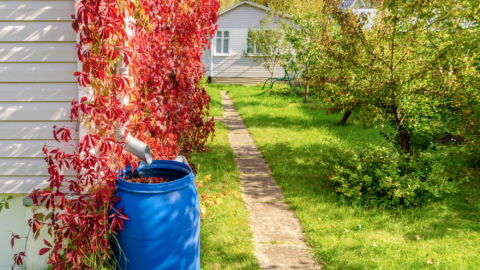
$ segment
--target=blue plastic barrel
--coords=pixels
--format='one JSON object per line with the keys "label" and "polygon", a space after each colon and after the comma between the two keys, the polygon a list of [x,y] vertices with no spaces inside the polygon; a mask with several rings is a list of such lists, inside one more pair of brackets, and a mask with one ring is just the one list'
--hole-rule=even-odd
{"label": "blue plastic barrel", "polygon": [[[200,270],[200,211],[197,191],[194,182],[194,176],[188,165],[175,161],[155,160],[149,165],[145,162],[140,162],[138,167],[132,175],[130,166],[126,168],[118,182],[116,194],[122,199],[114,205],[115,210],[124,206],[123,213],[127,214],[130,220],[124,221],[124,229],[117,234],[112,240],[118,268],[124,270]],[[136,178],[145,177],[161,177],[175,180],[170,182],[157,184],[144,184],[128,182],[121,179],[127,179],[132,177]]]}

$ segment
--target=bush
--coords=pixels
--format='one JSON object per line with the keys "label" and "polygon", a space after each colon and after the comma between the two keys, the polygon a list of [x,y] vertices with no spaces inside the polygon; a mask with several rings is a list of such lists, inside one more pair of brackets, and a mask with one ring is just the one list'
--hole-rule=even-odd
{"label": "bush", "polygon": [[341,194],[343,200],[351,203],[372,206],[379,206],[387,208],[399,206],[416,206],[440,199],[446,194],[456,192],[456,183],[447,177],[439,155],[423,152],[415,157],[382,147],[370,146],[354,150],[337,148],[325,155],[323,163],[330,168],[329,179],[334,183],[335,191]]}

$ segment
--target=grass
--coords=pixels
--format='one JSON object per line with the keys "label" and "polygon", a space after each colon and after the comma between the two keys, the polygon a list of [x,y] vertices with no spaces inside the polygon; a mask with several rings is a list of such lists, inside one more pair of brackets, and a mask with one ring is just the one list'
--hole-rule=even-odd
{"label": "grass", "polygon": [[[201,224],[201,268],[206,270],[209,269],[259,269],[257,261],[253,253],[254,246],[252,241],[253,233],[250,228],[248,217],[249,213],[242,199],[230,194],[222,198],[222,204],[207,208],[212,214],[204,219]],[[230,146],[228,138],[228,127],[223,123],[217,121],[216,126],[215,138],[208,146],[211,152],[192,154],[192,159],[198,170],[197,179],[203,179],[204,176],[211,175],[211,180],[205,184],[205,188],[199,188],[199,194],[209,194],[220,193],[231,190],[241,196],[239,174],[236,169],[235,156]]]}
{"label": "grass", "polygon": [[209,104],[210,110],[210,116],[223,116],[223,107],[221,103],[221,95],[218,89],[210,86],[209,84],[205,84],[204,87],[211,99]]}
{"label": "grass", "polygon": [[379,134],[379,129],[364,129],[358,125],[349,123],[345,126],[336,126],[342,115],[326,116],[319,103],[302,104],[300,95],[284,95],[285,90],[262,91],[260,86],[228,86],[211,84],[210,88],[226,89],[269,165],[275,179],[284,192],[286,201],[295,212],[301,221],[308,243],[313,247],[314,257],[326,269],[480,269],[480,195],[480,185],[477,177],[461,186],[459,194],[447,196],[444,200],[422,207],[403,209],[387,210],[375,208],[369,209],[342,204],[328,182],[328,171],[320,165],[319,155],[335,147],[350,148],[367,144],[386,145],[385,140]]}

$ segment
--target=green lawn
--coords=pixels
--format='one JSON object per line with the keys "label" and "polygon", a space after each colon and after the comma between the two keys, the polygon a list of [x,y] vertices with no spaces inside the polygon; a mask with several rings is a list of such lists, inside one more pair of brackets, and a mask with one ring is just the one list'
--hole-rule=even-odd
{"label": "green lawn", "polygon": [[[222,198],[222,202],[219,206],[215,205],[210,208],[206,207],[212,214],[203,220],[201,226],[201,269],[259,269],[257,261],[253,253],[254,246],[252,240],[253,234],[249,226],[248,217],[249,213],[241,198],[237,198],[231,194]],[[211,180],[207,182],[204,188],[199,188],[199,194],[206,194],[220,193],[231,190],[241,197],[239,174],[236,169],[235,157],[229,143],[228,136],[228,127],[224,124],[220,122],[216,122],[216,127],[215,138],[208,146],[211,152],[191,154],[193,161],[198,170],[197,179],[202,179],[206,175],[211,175]]]}
{"label": "green lawn", "polygon": [[336,126],[342,115],[327,116],[322,108],[317,110],[320,104],[301,104],[301,96],[278,94],[283,91],[262,91],[260,86],[229,86],[212,84],[208,87],[227,90],[257,144],[269,165],[275,179],[282,189],[287,202],[301,220],[309,244],[313,247],[316,260],[324,265],[324,269],[480,269],[480,185],[477,177],[462,186],[459,194],[447,196],[443,201],[417,208],[389,210],[360,208],[342,204],[328,182],[327,170],[320,165],[320,154],[338,146],[348,148],[368,144],[387,145],[377,129],[364,129],[359,125],[348,123],[345,127]]}
{"label": "green lawn", "polygon": [[204,87],[211,99],[209,104],[210,110],[210,116],[223,116],[223,107],[221,103],[221,95],[218,89],[210,86],[209,84],[205,84]]}

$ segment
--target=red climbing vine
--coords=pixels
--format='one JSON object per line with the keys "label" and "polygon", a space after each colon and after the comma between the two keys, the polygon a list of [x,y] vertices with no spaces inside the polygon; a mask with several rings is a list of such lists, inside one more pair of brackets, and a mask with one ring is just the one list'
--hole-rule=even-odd
{"label": "red climbing vine", "polygon": [[[44,241],[45,246],[40,251],[40,255],[48,254],[48,262],[55,269],[74,269],[95,268],[99,262],[111,261],[113,255],[109,244],[110,235],[122,229],[124,220],[130,219],[120,210],[109,216],[113,202],[122,198],[113,197],[117,170],[130,164],[134,167],[138,165],[138,159],[123,150],[122,142],[116,142],[113,131],[116,122],[126,126],[126,132],[149,145],[154,159],[171,159],[179,154],[187,155],[194,150],[205,150],[205,143],[214,130],[214,119],[207,120],[209,98],[205,90],[197,86],[205,71],[201,60],[202,50],[213,36],[218,15],[219,3],[215,0],[81,0],[77,3],[72,25],[80,37],[76,49],[78,58],[83,64],[83,69],[75,73],[86,94],[78,100],[72,100],[71,120],[77,121],[80,128],[54,127],[54,136],[57,141],[65,143],[60,147],[48,147],[46,143],[43,149],[49,168],[49,187],[43,190],[34,190],[29,196],[37,207],[28,223],[35,239],[39,237],[41,229],[46,229],[54,242]],[[15,266],[23,266],[26,251],[15,254],[14,260]],[[130,104],[121,106],[118,98],[128,97]],[[74,131],[78,134],[78,144],[72,144]],[[128,73],[120,70],[120,61],[128,68]],[[12,248],[19,236],[12,233]],[[45,204],[46,210],[40,211],[39,204]]]}

